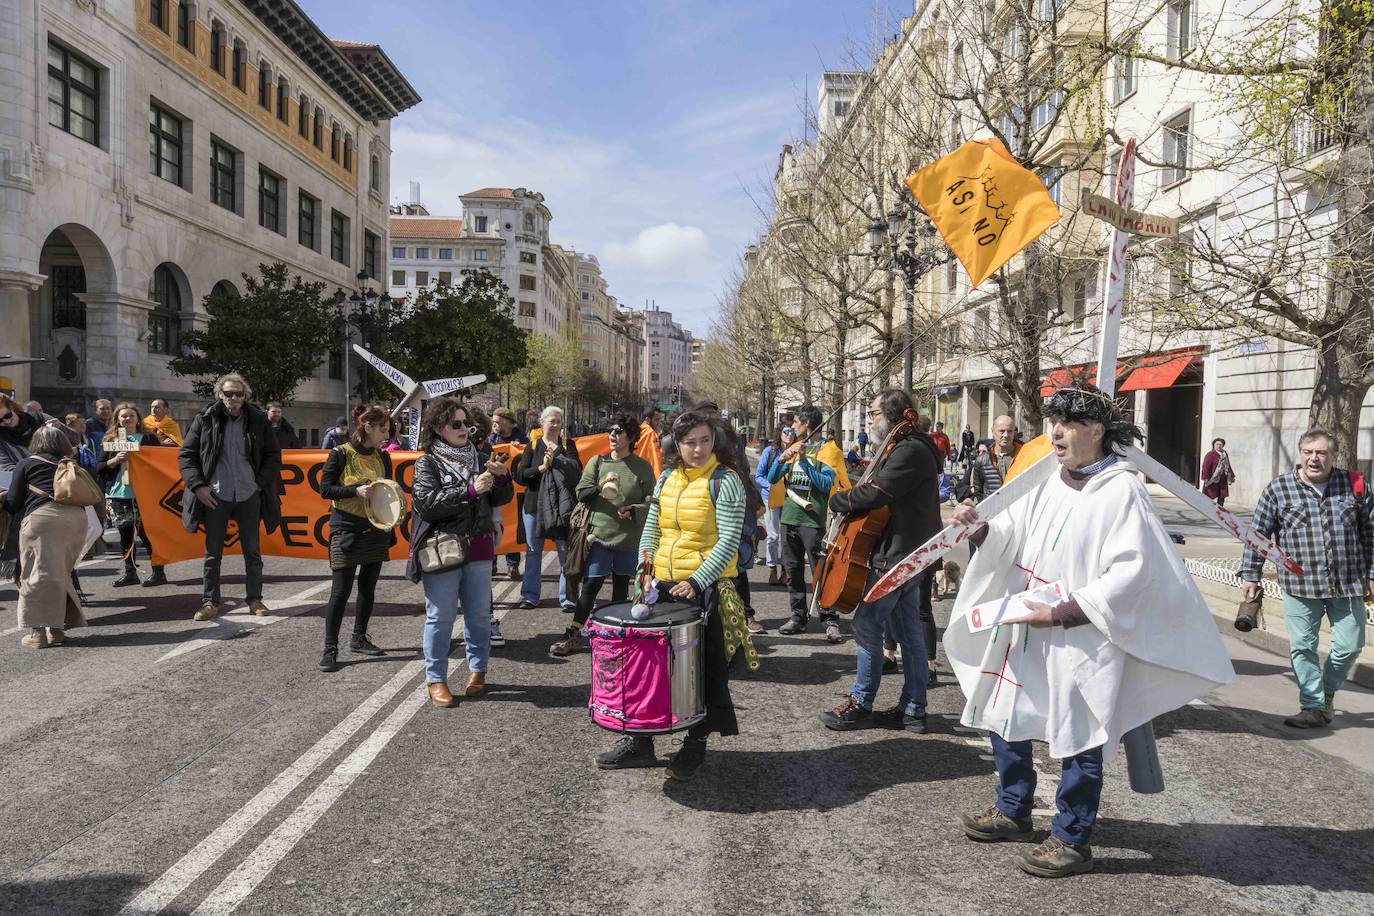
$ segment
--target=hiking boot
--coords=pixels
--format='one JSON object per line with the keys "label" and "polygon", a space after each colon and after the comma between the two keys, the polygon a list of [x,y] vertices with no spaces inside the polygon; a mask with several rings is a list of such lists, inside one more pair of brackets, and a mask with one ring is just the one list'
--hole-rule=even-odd
{"label": "hiking boot", "polygon": [[319,664],[320,671],[325,672],[333,672],[339,670],[339,666],[337,658],[338,652],[336,647],[326,647],[323,652]]}
{"label": "hiking boot", "polygon": [[617,769],[651,767],[657,765],[652,736],[626,735],[622,737],[612,748],[598,755],[596,761],[599,768],[608,770]]}
{"label": "hiking boot", "polygon": [[665,774],[668,778],[682,782],[689,781],[703,762],[707,743],[706,738],[695,738],[689,735],[684,738],[682,746],[672,758],[666,769]]}
{"label": "hiking boot", "polygon": [[786,635],[794,635],[806,631],[806,619],[794,616],[778,629],[779,634]]}
{"label": "hiking boot", "polygon": [[978,814],[961,816],[961,820],[967,837],[978,842],[1026,841],[1032,840],[1034,833],[1033,823],[1030,817],[1012,818],[1002,812],[998,806],[994,804]]}
{"label": "hiking boot", "polygon": [[142,587],[153,587],[168,584],[168,580],[165,574],[164,567],[160,566],[153,566],[152,571],[150,576],[142,582]]}
{"label": "hiking boot", "polygon": [[843,637],[840,628],[837,623],[831,622],[826,625],[825,630],[825,636],[828,642],[833,643],[839,643],[843,641]]}
{"label": "hiking boot", "polygon": [[123,575],[112,583],[112,586],[118,588],[131,586],[140,584],[140,582],[135,565],[131,563],[125,563]]}
{"label": "hiking boot", "polygon": [[756,617],[751,616],[746,618],[746,628],[751,635],[756,635],[765,634],[768,632],[767,628],[760,623]]}
{"label": "hiking boot", "polygon": [[1323,708],[1304,708],[1296,715],[1284,719],[1284,724],[1289,727],[1301,729],[1318,728],[1326,726],[1329,722]]}
{"label": "hiking boot", "polygon": [[503,647],[507,644],[500,626],[500,622],[493,618],[490,621],[490,648],[496,648]]}
{"label": "hiking boot", "polygon": [[40,627],[30,628],[30,632],[21,638],[21,645],[26,648],[37,649],[47,648],[48,644],[47,634],[45,629]]}
{"label": "hiking boot", "polygon": [[247,603],[248,612],[256,616],[268,616],[269,610],[261,598],[256,599],[250,599]]}
{"label": "hiking boot", "polygon": [[1334,693],[1326,693],[1324,706],[1322,710],[1323,719],[1328,724],[1332,722],[1334,718]]}
{"label": "hiking boot", "polygon": [[567,632],[564,639],[553,644],[550,649],[550,654],[559,657],[565,657],[582,650],[586,645],[585,639],[581,636],[580,631]]}
{"label": "hiking boot", "polygon": [[62,645],[65,641],[65,633],[63,629],[55,628],[47,628],[48,646],[53,647]]}
{"label": "hiking boot", "polygon": [[207,621],[217,617],[220,613],[221,609],[219,605],[210,601],[203,601],[201,607],[194,615],[194,621]]}
{"label": "hiking boot", "polygon": [[847,695],[844,701],[832,710],[820,714],[820,719],[825,726],[831,730],[844,731],[873,727],[872,711],[863,707],[854,697]]}
{"label": "hiking boot", "polygon": [[1087,872],[1093,870],[1095,863],[1090,847],[1071,844],[1052,836],[1028,852],[1023,854],[1018,864],[1023,871],[1036,876],[1048,878],[1058,878]]}
{"label": "hiking boot", "polygon": [[918,715],[907,714],[898,706],[894,706],[888,709],[875,713],[873,717],[874,723],[879,727],[906,731],[917,734],[927,734],[927,720],[924,712]]}
{"label": "hiking boot", "polygon": [[350,644],[350,651],[356,653],[374,657],[381,657],[386,656],[386,652],[378,647],[370,640],[366,634],[355,634],[351,637]]}

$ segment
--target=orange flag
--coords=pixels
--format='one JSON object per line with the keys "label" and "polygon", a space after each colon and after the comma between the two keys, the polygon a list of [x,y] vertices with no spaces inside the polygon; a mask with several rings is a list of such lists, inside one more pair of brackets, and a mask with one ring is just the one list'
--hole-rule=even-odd
{"label": "orange flag", "polygon": [[1060,212],[1040,178],[1017,162],[999,140],[973,140],[906,178],[906,184],[966,270],[974,288],[1059,220]]}

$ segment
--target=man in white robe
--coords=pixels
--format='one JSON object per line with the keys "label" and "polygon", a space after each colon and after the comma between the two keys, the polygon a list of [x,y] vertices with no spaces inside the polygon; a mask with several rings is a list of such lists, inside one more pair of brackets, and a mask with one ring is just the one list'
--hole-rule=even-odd
{"label": "man in white robe", "polygon": [[[1203,597],[1173,547],[1134,468],[1114,451],[1141,436],[1138,429],[1125,422],[1115,404],[1093,385],[1076,385],[1060,390],[1046,405],[1059,472],[996,517],[981,521],[971,501],[956,509],[954,520],[969,524],[985,523],[973,537],[979,548],[970,564],[945,637],[945,649],[967,699],[962,724],[990,731],[999,781],[996,805],[963,819],[966,835],[977,841],[1030,840],[1036,775],[1030,741],[1046,741],[1051,755],[1063,761],[1050,837],[1022,857],[1020,868],[1036,876],[1057,877],[1091,870],[1094,864],[1088,843],[1101,796],[1103,764],[1115,758],[1121,735],[1236,678]],[[1031,615],[1025,621],[972,632],[968,613],[978,604],[1059,582],[1067,596],[1053,605],[1027,600]]]}

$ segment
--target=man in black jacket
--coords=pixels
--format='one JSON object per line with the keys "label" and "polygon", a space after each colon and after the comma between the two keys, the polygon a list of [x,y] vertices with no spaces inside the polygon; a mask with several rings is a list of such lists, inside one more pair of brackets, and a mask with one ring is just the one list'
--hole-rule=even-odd
{"label": "man in black jacket", "polygon": [[280,484],[281,450],[264,411],[247,403],[252,391],[241,375],[232,372],[218,379],[214,387],[216,402],[195,416],[179,452],[179,465],[185,486],[183,497],[183,525],[191,533],[204,523],[206,540],[201,609],[193,616],[198,622],[215,618],[221,611],[220,569],[228,521],[236,520],[246,575],[247,604],[251,612],[261,617],[269,612],[262,600],[262,561],[260,547],[260,524],[271,534],[280,524]]}
{"label": "man in black jacket", "polygon": [[[924,734],[927,684],[924,641],[918,622],[923,577],[917,576],[875,603],[860,602],[853,617],[853,631],[858,650],[856,681],[842,704],[821,715],[822,723],[837,731],[884,725]],[[940,530],[937,448],[924,432],[911,432],[894,446],[868,481],[831,495],[828,505],[833,512],[850,512],[888,507],[892,510],[884,532],[871,551],[866,591],[888,569]],[[897,706],[875,715],[872,710],[882,676],[884,626],[890,620],[902,655],[904,684]],[[871,439],[880,443],[913,405],[902,389],[890,388],[874,398],[867,413]]]}
{"label": "man in black jacket", "polygon": [[284,416],[284,408],[282,402],[273,400],[266,403],[266,415],[277,443],[281,450],[301,448],[300,440],[293,426]]}

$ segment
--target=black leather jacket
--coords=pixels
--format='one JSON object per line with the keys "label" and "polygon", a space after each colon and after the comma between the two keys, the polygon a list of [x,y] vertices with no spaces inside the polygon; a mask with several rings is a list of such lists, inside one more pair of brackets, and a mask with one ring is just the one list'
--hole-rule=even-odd
{"label": "black leather jacket", "polygon": [[[511,501],[514,495],[513,481],[509,475],[497,479],[492,488],[484,494],[469,496],[467,484],[441,460],[426,452],[414,464],[411,497],[414,520],[406,577],[419,582],[420,572],[414,556],[415,550],[435,529],[459,535],[488,534],[495,532],[495,508]],[[478,445],[479,462],[483,463],[491,457],[491,449]]]}

